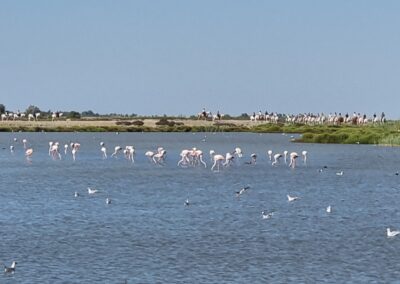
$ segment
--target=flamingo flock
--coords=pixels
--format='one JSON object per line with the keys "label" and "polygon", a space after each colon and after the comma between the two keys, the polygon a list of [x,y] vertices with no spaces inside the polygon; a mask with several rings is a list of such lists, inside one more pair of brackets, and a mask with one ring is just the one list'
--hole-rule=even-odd
{"label": "flamingo flock", "polygon": [[[240,165],[242,157],[245,155],[240,147],[235,147],[232,151],[228,151],[224,154],[220,153],[216,153],[213,149],[209,151],[210,158],[211,170],[217,172],[224,168],[227,168],[234,165]],[[204,158],[204,151],[195,147],[180,150],[179,159],[176,166],[184,168],[193,167],[202,167],[207,168],[207,164]],[[76,161],[78,153],[82,145],[77,142],[71,142],[64,144],[64,151],[60,150],[60,141],[48,141],[48,154],[52,160],[60,160],[64,159],[61,153],[63,152],[65,158],[70,151],[73,162]],[[274,153],[270,148],[266,153],[268,162],[275,167],[280,165],[280,159],[284,157],[284,163],[287,164],[287,157],[289,157],[289,168],[296,169],[296,161],[299,156],[296,152],[290,152],[286,151]],[[114,151],[109,157],[117,159],[121,155],[133,164],[134,163],[137,152],[133,145],[128,145],[124,146],[118,145],[113,147]],[[157,147],[157,149],[145,151],[144,155],[148,160],[152,164],[163,166],[166,162],[167,151],[162,147]],[[32,162],[34,151],[33,147],[29,147],[29,141],[25,138],[21,140],[27,161]],[[104,161],[109,158],[105,142],[100,142],[100,149],[101,157]],[[250,160],[242,163],[245,165],[256,165],[258,153],[251,153]],[[307,164],[308,151],[302,150],[301,155],[305,167]],[[13,155],[15,151],[15,145],[10,145],[10,151]],[[13,138],[14,143],[18,143],[18,138]]]}

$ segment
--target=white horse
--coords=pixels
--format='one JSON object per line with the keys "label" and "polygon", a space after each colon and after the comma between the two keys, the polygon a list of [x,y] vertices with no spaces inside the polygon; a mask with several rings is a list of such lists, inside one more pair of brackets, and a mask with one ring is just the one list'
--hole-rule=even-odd
{"label": "white horse", "polygon": [[202,112],[198,113],[197,117],[199,119],[197,120],[202,119],[207,120],[210,115],[211,115],[211,112],[209,111],[207,112]]}
{"label": "white horse", "polygon": [[218,114],[214,114],[213,116],[212,114],[212,119],[213,121],[217,120],[221,120],[224,116],[224,114],[220,114],[218,117]]}

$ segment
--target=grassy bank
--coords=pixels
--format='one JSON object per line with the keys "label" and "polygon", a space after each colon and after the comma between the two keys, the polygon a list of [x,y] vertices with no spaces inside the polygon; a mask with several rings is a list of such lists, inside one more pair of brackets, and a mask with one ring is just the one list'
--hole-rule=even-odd
{"label": "grassy bank", "polygon": [[389,122],[383,125],[372,125],[362,126],[344,125],[340,126],[326,125],[318,125],[314,126],[290,124],[256,124],[249,121],[237,120],[226,120],[218,122],[194,120],[143,119],[145,120],[133,120],[129,121],[123,120],[91,120],[61,121],[39,121],[35,122],[21,121],[12,121],[0,122],[0,132],[15,132],[19,131],[28,132],[243,132],[266,133],[298,133],[303,135],[301,137],[294,142],[315,143],[360,144],[400,145],[400,122]]}

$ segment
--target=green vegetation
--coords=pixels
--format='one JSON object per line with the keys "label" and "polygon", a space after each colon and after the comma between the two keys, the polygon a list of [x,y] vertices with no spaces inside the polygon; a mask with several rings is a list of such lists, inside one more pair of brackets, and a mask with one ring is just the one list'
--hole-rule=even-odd
{"label": "green vegetation", "polygon": [[353,126],[340,126],[336,127],[330,126],[324,126],[316,127],[311,131],[299,132],[303,134],[300,139],[296,140],[297,142],[316,143],[325,143],[348,144],[366,144],[389,145],[395,146],[396,145],[400,145],[400,134],[399,130],[400,124],[399,122],[391,122],[384,125]]}
{"label": "green vegetation", "polygon": [[[154,132],[243,132],[266,133],[292,133],[301,134],[301,137],[292,142],[315,143],[358,144],[374,144],[381,145],[400,146],[400,121],[394,121],[388,122],[382,125],[374,125],[370,124],[365,126],[347,125],[333,126],[335,125],[318,125],[288,124],[280,123],[276,124],[264,123],[249,124],[243,122],[249,120],[249,116],[246,112],[236,117],[225,114],[222,120],[213,122],[209,118],[207,123],[192,123],[197,120],[197,116],[172,116],[162,115],[142,116],[132,113],[131,115],[110,113],[110,114],[97,114],[90,109],[81,113],[74,111],[64,111],[62,115],[55,120],[67,121],[62,126],[58,125],[50,125],[14,124],[0,125],[0,132],[14,132],[18,131],[33,132]],[[30,114],[40,113],[39,121],[52,121],[52,111],[45,112],[35,105],[29,105],[25,111],[25,115]],[[146,119],[158,119],[154,126],[145,125]],[[87,123],[85,125],[80,124],[68,125],[68,121],[82,121]],[[0,113],[5,113],[7,110],[4,104],[0,104]],[[23,121],[28,121],[27,116],[19,119]],[[103,124],[100,121],[107,122]],[[96,122],[91,125],[90,122]]]}
{"label": "green vegetation", "polygon": [[249,126],[238,125],[228,120],[220,121],[208,125],[196,126],[186,125],[185,123],[169,120],[165,118],[161,118],[154,127],[146,126],[143,120],[136,120],[132,121],[126,120],[117,120],[114,125],[87,126],[71,126],[67,124],[63,126],[40,126],[24,125],[14,126],[6,125],[0,126],[0,132],[24,131],[27,132],[40,132],[44,131],[49,132],[241,132],[303,134],[293,142],[314,143],[356,144],[374,144],[383,145],[400,146],[400,122],[389,122],[383,125],[372,125],[362,126],[344,125],[340,126],[326,125],[318,125],[314,126],[304,125],[278,124],[260,124],[253,126]]}

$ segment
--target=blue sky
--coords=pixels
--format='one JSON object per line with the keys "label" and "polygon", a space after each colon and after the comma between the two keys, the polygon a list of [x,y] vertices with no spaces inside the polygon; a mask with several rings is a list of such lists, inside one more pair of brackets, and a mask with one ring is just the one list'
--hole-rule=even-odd
{"label": "blue sky", "polygon": [[204,107],[210,110],[235,115],[261,110],[290,113],[309,112],[360,112],[370,115],[384,111],[389,118],[400,118],[400,34],[397,30],[400,26],[400,1],[218,1],[173,1],[71,1],[26,1],[2,0],[0,4],[0,101],[10,110],[25,110],[31,103],[45,110],[91,110],[101,113],[121,113],[187,115],[197,113]]}

